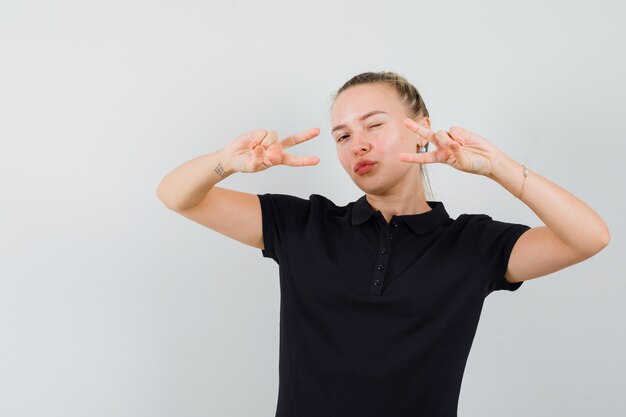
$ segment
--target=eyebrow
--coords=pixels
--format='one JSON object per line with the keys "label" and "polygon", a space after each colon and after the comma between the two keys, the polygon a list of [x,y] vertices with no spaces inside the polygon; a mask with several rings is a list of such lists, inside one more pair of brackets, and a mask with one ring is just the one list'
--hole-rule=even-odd
{"label": "eyebrow", "polygon": [[[386,112],[378,110],[374,110],[363,115],[357,120],[362,121],[373,115],[382,113],[383,114],[387,114]],[[337,130],[348,127],[345,125],[337,125],[332,129],[331,133],[333,133]]]}

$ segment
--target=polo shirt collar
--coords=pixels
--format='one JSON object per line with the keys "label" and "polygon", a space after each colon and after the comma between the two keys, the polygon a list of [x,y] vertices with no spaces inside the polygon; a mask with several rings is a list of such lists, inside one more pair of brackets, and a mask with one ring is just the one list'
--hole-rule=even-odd
{"label": "polo shirt collar", "polygon": [[[442,202],[426,201],[432,210],[424,213],[408,215],[394,216],[404,220],[414,232],[418,234],[428,232],[450,220],[450,217],[446,211]],[[355,202],[352,211],[352,215],[351,222],[354,226],[362,224],[371,218],[377,212],[368,202],[365,195]]]}

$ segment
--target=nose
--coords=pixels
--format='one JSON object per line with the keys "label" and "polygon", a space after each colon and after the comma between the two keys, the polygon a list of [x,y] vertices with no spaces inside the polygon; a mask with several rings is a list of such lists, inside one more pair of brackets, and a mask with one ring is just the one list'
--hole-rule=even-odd
{"label": "nose", "polygon": [[354,133],[352,137],[352,150],[354,154],[361,154],[366,153],[370,150],[371,146],[368,140],[363,135]]}

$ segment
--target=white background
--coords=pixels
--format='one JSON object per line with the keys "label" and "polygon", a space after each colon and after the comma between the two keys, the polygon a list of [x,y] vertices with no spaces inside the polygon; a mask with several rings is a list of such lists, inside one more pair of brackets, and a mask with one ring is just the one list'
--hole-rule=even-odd
{"label": "white background", "polygon": [[[319,166],[302,168],[276,167],[258,174],[234,174],[219,186],[255,193],[322,194],[343,205],[362,195],[339,165],[330,131],[330,95],[352,76],[365,71],[394,70],[411,80],[424,96],[435,130],[459,125],[484,135],[511,156],[590,203],[610,225],[612,244],[590,260],[523,285],[516,293],[497,292],[487,299],[467,367],[459,402],[459,416],[625,416],[624,389],[625,362],[624,189],[625,3],[621,1],[426,2],[404,1],[233,1],[1,1],[0,12],[0,416],[274,416],[278,388],[279,304],[278,267],[258,250],[226,238],[167,209],[156,197],[156,189],[164,175],[187,160],[220,149],[239,134],[257,128],[275,129],[283,136],[313,127],[322,129],[319,137],[292,150],[295,154],[320,156]],[[487,213],[499,220],[541,225],[533,212],[492,181],[438,165],[430,170],[436,200],[444,201],[450,214]]]}

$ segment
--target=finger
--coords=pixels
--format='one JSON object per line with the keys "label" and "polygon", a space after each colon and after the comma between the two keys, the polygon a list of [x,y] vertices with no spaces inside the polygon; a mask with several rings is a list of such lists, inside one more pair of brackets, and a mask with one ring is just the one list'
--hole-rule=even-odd
{"label": "finger", "polygon": [[298,156],[285,153],[283,157],[283,164],[290,166],[310,166],[315,165],[319,163],[319,158],[310,156],[311,157]]}
{"label": "finger", "polygon": [[410,118],[406,118],[404,121],[405,126],[414,132],[428,141],[430,141],[432,136],[434,136],[434,132],[432,132],[429,128],[424,126]]}
{"label": "finger", "polygon": [[434,163],[438,162],[437,158],[434,152],[428,152],[424,153],[399,153],[399,159],[405,162],[409,162],[413,163],[424,164]]}
{"label": "finger", "polygon": [[259,170],[259,168],[262,164],[265,157],[265,147],[257,145],[251,152],[251,156],[245,163],[245,167],[244,172],[255,172]]}
{"label": "finger", "polygon": [[266,148],[267,150],[267,148],[278,140],[278,134],[277,132],[272,130],[265,136],[259,144]]}
{"label": "finger", "polygon": [[451,156],[454,160],[454,164],[452,165],[459,167],[463,167],[466,165],[467,161],[467,157],[463,151],[461,150],[461,146],[458,142],[451,141],[450,148],[451,152]]}
{"label": "finger", "polygon": [[431,139],[438,148],[442,148],[447,147],[453,142],[451,138],[448,133],[449,132],[443,131],[437,131]]}
{"label": "finger", "polygon": [[280,141],[283,148],[288,148],[308,140],[320,134],[320,128],[312,128],[305,131],[295,134],[291,135],[284,139]]}
{"label": "finger", "polygon": [[449,136],[455,141],[462,145],[465,145],[466,133],[465,129],[458,127],[451,127],[448,131]]}
{"label": "finger", "polygon": [[451,155],[447,163],[457,169],[465,171],[472,171],[472,162],[467,153],[462,149],[463,147],[462,145],[456,142],[452,142],[450,146]]}
{"label": "finger", "polygon": [[250,133],[250,149],[255,149],[256,146],[267,136],[268,132],[267,130],[263,129],[257,129],[251,132]]}
{"label": "finger", "polygon": [[459,143],[464,144],[468,141],[485,139],[480,135],[462,127],[455,126],[450,128],[448,132],[453,139],[458,141]]}
{"label": "finger", "polygon": [[463,145],[468,144],[479,144],[487,146],[491,146],[491,142],[486,138],[477,133],[461,127],[451,127],[449,131],[453,138],[460,138],[457,141]]}

